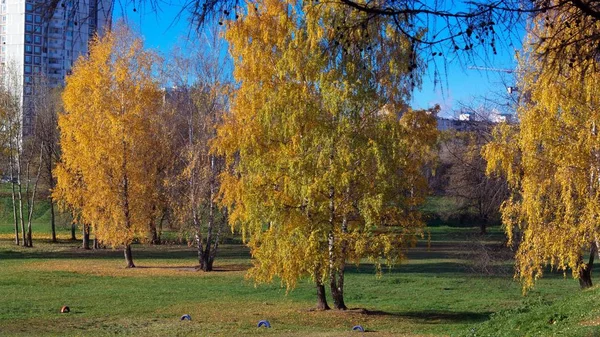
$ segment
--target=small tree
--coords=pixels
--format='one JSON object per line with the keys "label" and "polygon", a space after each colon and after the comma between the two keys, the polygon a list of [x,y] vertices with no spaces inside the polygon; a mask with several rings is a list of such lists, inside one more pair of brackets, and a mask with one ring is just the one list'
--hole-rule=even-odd
{"label": "small tree", "polygon": [[221,56],[222,46],[217,32],[211,32],[212,40],[206,35],[202,40],[204,45],[212,46],[208,52],[197,43],[186,51],[186,57],[180,49],[174,50],[169,67],[170,80],[177,85],[168,95],[167,103],[174,112],[176,123],[175,138],[175,169],[170,180],[171,190],[170,204],[175,217],[184,232],[191,233],[196,244],[200,269],[211,272],[218,247],[222,230],[225,225],[225,209],[216,205],[215,201],[219,186],[219,176],[223,167],[223,158],[209,151],[212,142],[216,135],[216,127],[221,121],[228,102],[228,96],[231,86],[225,72],[227,59]]}
{"label": "small tree", "polygon": [[444,188],[444,194],[457,199],[459,206],[458,213],[469,213],[474,211],[482,234],[486,234],[488,223],[494,219],[499,220],[500,208],[501,204],[508,197],[508,189],[505,178],[499,177],[491,177],[486,175],[486,163],[481,154],[482,147],[490,140],[493,124],[486,118],[470,121],[464,131],[453,130],[445,132],[440,151],[440,160],[442,165],[446,166],[444,173],[446,184]]}
{"label": "small tree", "polygon": [[42,154],[41,159],[42,171],[40,175],[46,191],[45,195],[50,203],[50,214],[51,238],[52,242],[56,242],[56,224],[55,203],[51,195],[56,183],[56,179],[52,174],[53,169],[60,158],[60,149],[58,141],[59,136],[58,127],[58,112],[60,108],[61,102],[60,96],[61,92],[61,88],[51,88],[45,77],[41,76],[36,78],[34,85],[33,107],[35,116],[35,142],[41,145]]}
{"label": "small tree", "polygon": [[162,104],[162,93],[153,75],[158,59],[157,55],[143,49],[143,42],[124,26],[120,24],[115,31],[95,39],[91,46],[89,58],[79,58],[74,67],[72,75],[67,78],[67,83],[62,97],[65,111],[59,115],[60,140],[62,157],[54,172],[57,178],[54,196],[73,211],[80,223],[92,226],[96,236],[103,242],[113,246],[123,246],[127,267],[134,267],[130,244],[137,237],[145,237],[149,230],[149,224],[154,220],[158,201],[157,183],[162,165],[162,137],[156,134],[160,123],[160,108]]}

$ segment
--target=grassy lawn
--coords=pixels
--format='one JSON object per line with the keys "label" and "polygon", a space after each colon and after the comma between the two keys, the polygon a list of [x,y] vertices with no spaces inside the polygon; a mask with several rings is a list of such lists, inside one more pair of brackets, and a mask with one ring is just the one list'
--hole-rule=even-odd
{"label": "grassy lawn", "polygon": [[[194,248],[183,245],[134,245],[133,252],[137,268],[125,269],[121,250],[86,251],[79,248],[79,243],[66,240],[70,237],[68,223],[59,226],[60,244],[48,243],[49,231],[44,211],[34,222],[34,248],[15,247],[11,239],[12,228],[9,222],[0,223],[0,336],[84,336],[124,335],[147,336],[226,336],[259,335],[320,336],[361,335],[350,330],[357,323],[369,331],[368,336],[600,336],[600,309],[596,303],[600,293],[596,288],[583,292],[578,289],[578,282],[560,274],[548,273],[526,297],[522,295],[520,285],[511,278],[510,263],[490,267],[495,274],[475,273],[472,264],[478,252],[471,244],[474,239],[484,245],[498,245],[502,239],[501,230],[495,226],[486,237],[477,236],[478,228],[432,227],[430,241],[425,240],[409,253],[407,262],[384,272],[380,278],[376,276],[372,265],[365,263],[347,268],[346,303],[352,309],[346,312],[317,312],[311,310],[315,302],[315,290],[309,280],[302,281],[296,289],[288,293],[279,284],[255,285],[243,276],[250,263],[248,250],[239,245],[223,245],[215,264],[217,271],[210,273],[197,272]],[[263,319],[269,320],[273,328],[257,328],[256,323]],[[71,313],[59,314],[62,305],[70,305]],[[179,321],[182,314],[191,314],[192,321]]]}

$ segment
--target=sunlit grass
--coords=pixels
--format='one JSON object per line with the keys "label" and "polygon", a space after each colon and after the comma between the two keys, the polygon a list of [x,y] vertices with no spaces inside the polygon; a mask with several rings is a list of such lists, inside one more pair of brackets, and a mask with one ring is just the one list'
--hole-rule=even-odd
{"label": "sunlit grass", "polygon": [[[432,229],[430,249],[424,241],[408,254],[409,260],[376,277],[373,265],[348,266],[346,281],[346,302],[352,310],[345,312],[319,312],[311,310],[315,303],[315,290],[310,280],[303,280],[296,289],[288,293],[279,284],[257,285],[245,277],[245,271],[251,266],[248,250],[240,245],[223,244],[212,273],[196,272],[197,260],[194,248],[183,245],[133,245],[134,260],[138,268],[126,269],[122,251],[118,249],[83,250],[79,241],[71,241],[68,230],[61,231],[59,244],[50,243],[46,231],[34,232],[34,248],[17,247],[12,242],[8,223],[0,232],[0,281],[0,335],[12,336],[53,335],[57,336],[122,335],[149,336],[241,336],[249,335],[318,336],[356,336],[349,330],[358,323],[370,331],[367,336],[438,336],[480,334],[495,336],[494,331],[506,327],[505,336],[535,335],[544,336],[569,332],[569,336],[588,336],[597,331],[600,312],[577,308],[577,303],[586,304],[587,298],[597,298],[598,291],[580,292],[576,281],[558,274],[548,274],[526,298],[521,295],[521,287],[510,275],[478,275],[471,272],[463,250],[478,229],[438,227]],[[272,329],[258,329],[255,324],[262,319],[270,320]],[[486,241],[494,242],[501,231],[496,228]],[[71,306],[71,314],[59,314],[62,305]],[[179,321],[182,314],[190,314],[193,321]],[[546,323],[556,315],[560,322],[555,324]],[[545,332],[539,334],[527,326]]]}

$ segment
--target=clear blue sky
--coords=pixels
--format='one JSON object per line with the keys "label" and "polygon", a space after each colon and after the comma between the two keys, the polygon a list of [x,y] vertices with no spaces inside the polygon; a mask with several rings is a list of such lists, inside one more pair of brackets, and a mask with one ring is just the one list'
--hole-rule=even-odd
{"label": "clear blue sky", "polygon": [[[515,63],[512,48],[506,46],[498,50],[499,54],[495,56],[490,53],[486,54],[487,59],[464,61],[450,60],[445,67],[442,63],[438,68],[442,73],[441,78],[441,83],[435,83],[433,76],[434,71],[432,65],[423,78],[422,89],[415,92],[411,104],[414,108],[427,108],[437,104],[442,106],[442,116],[453,116],[460,107],[461,103],[472,106],[477,106],[483,97],[494,100],[499,100],[506,91],[506,86],[514,85],[512,76],[502,72],[474,70],[467,68],[472,66],[490,67],[504,69],[514,69]],[[156,13],[149,7],[136,9],[132,6],[124,7],[126,21],[141,33],[144,37],[147,47],[154,48],[166,53],[176,44],[181,44],[190,33],[189,16],[185,13],[178,17],[181,6],[182,0],[168,0],[161,4],[159,9]],[[117,4],[115,11],[115,19],[124,17],[122,8]],[[443,69],[447,69],[445,75]]]}

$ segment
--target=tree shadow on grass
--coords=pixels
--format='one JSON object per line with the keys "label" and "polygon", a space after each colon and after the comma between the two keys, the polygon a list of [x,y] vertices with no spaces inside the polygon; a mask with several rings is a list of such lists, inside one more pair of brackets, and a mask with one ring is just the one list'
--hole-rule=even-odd
{"label": "tree shadow on grass", "polygon": [[[414,273],[419,274],[433,274],[437,275],[442,274],[465,274],[468,270],[466,265],[462,263],[452,262],[437,262],[435,263],[409,263],[397,265],[391,268],[383,267],[383,274],[410,274]],[[352,265],[346,267],[345,272],[349,274],[374,274],[376,271],[375,265],[368,263],[363,263],[358,266]]]}
{"label": "tree shadow on grass", "polygon": [[[102,259],[123,259],[123,252],[121,248],[111,249],[111,248],[92,250],[87,250],[74,246],[68,247],[57,245],[58,250],[38,249],[36,245],[32,248],[12,247],[0,247],[0,260],[17,259],[77,259],[81,258]],[[159,245],[155,246],[147,245],[136,245],[132,246],[134,261],[138,259],[162,259],[166,260],[183,259],[197,259],[197,252],[193,247],[189,247],[185,245]],[[223,259],[249,259],[249,249],[241,245],[221,245],[217,253],[216,260]]]}
{"label": "tree shadow on grass", "polygon": [[363,314],[371,316],[384,316],[395,317],[415,321],[426,324],[469,323],[476,323],[488,320],[492,312],[479,312],[457,311],[438,311],[434,310],[426,311],[413,311],[391,312],[379,311],[363,310]]}

